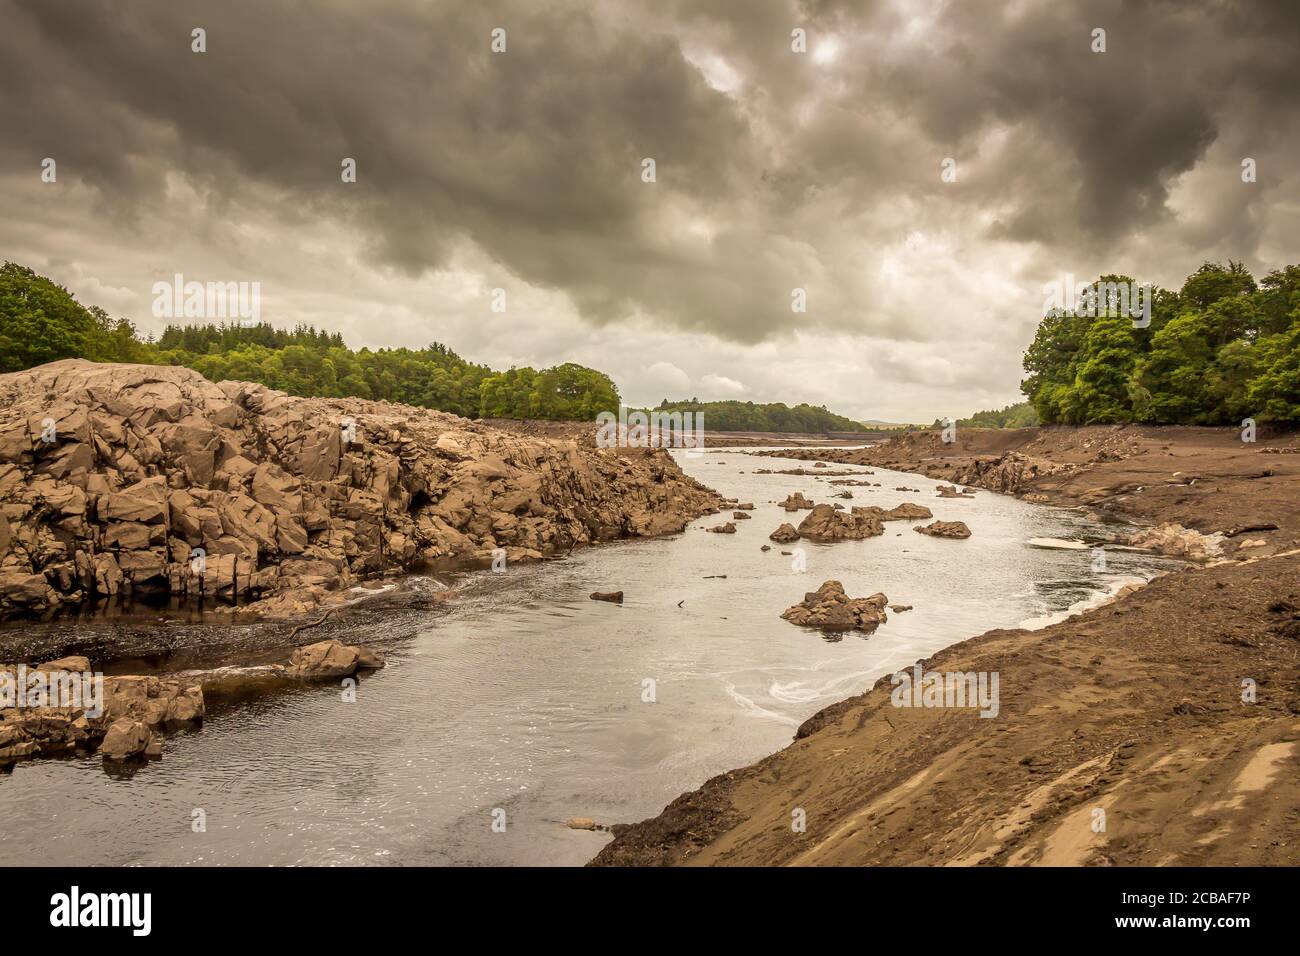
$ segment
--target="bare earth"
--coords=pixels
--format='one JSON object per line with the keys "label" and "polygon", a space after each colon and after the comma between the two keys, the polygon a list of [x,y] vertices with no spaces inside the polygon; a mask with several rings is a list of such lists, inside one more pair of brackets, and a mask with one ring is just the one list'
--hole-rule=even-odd
{"label": "bare earth", "polygon": [[[1145,525],[1174,521],[1207,533],[1237,531],[1224,550],[1229,559],[1165,576],[1111,604],[1039,631],[995,630],[947,649],[924,663],[927,670],[999,672],[1002,708],[996,718],[982,719],[973,709],[893,707],[889,679],[810,718],[789,747],[752,766],[718,776],[674,801],[657,817],[625,828],[592,862],[596,865],[716,864],[721,865],[1235,865],[1300,863],[1300,458],[1298,454],[1268,450],[1300,447],[1300,435],[1272,435],[1246,445],[1232,429],[1096,428],[1001,431],[965,430],[951,446],[927,432],[861,451],[795,452],[794,457],[886,466],[1088,510]],[[1254,681],[1256,702],[1243,703],[1243,682]],[[806,814],[806,832],[791,827],[796,809]],[[1277,530],[1238,530],[1271,523]]]}

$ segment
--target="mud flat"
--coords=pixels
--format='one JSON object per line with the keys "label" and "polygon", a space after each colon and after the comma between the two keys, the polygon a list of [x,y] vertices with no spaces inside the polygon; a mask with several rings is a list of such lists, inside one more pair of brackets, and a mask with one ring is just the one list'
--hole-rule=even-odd
{"label": "mud flat", "polygon": [[791,746],[751,766],[718,776],[669,804],[661,815],[626,828],[596,856],[593,865],[978,865],[1295,865],[1300,862],[1300,551],[1296,546],[1300,476],[1294,434],[1243,445],[1236,432],[1207,429],[1083,428],[964,433],[953,447],[925,433],[859,451],[782,452],[784,456],[889,467],[1050,503],[1073,504],[1122,520],[1152,524],[1177,523],[1206,535],[1223,534],[1225,560],[1214,560],[1159,578],[1109,604],[1040,630],[995,630],[948,648],[921,662],[921,672],[998,674],[1000,694],[997,716],[986,718],[970,707],[896,706],[894,682],[886,676],[867,692],[825,709],[801,725]]}

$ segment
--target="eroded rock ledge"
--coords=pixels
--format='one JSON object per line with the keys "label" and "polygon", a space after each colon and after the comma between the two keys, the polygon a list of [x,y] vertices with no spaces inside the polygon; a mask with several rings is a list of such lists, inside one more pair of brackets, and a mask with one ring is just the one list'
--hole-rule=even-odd
{"label": "eroded rock ledge", "polygon": [[357,579],[386,572],[487,563],[500,548],[510,561],[535,559],[593,541],[680,532],[692,518],[718,510],[722,500],[682,472],[665,452],[645,449],[595,449],[587,442],[520,435],[441,412],[366,399],[299,399],[257,384],[230,381],[214,384],[190,369],[66,360],[0,377],[0,616],[29,615],[125,592],[157,591],[243,602],[265,617],[291,618],[332,600]]}

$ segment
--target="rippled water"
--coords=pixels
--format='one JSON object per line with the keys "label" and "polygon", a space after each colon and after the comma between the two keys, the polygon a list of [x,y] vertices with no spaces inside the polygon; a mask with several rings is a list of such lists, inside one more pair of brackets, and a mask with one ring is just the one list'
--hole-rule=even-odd
{"label": "rippled water", "polygon": [[[167,739],[164,758],[125,778],[108,777],[95,758],[27,762],[0,778],[0,864],[581,864],[609,839],[607,834],[568,830],[562,821],[580,815],[608,823],[641,820],[714,774],[748,763],[785,746],[802,719],[908,663],[988,628],[1043,624],[1104,591],[1171,565],[1134,552],[1110,551],[1107,573],[1091,571],[1091,551],[1031,545],[1033,539],[1075,540],[1102,532],[1079,515],[982,492],[970,500],[937,499],[930,479],[875,469],[880,488],[852,487],[853,504],[923,503],[939,518],[966,520],[974,537],[961,542],[912,534],[910,522],[889,522],[884,537],[826,545],[805,543],[807,574],[792,571],[791,544],[759,550],[787,514],[774,504],[795,490],[821,502],[840,489],[814,477],[754,474],[754,469],[806,465],[728,451],[680,461],[689,472],[723,493],[757,505],[733,536],[703,533],[730,513],[696,520],[684,535],[584,549],[563,560],[466,575],[451,610],[411,612],[372,602],[342,637],[384,650],[390,665],[361,681],[356,703],[345,702],[337,685],[320,685],[244,702],[215,702],[201,731]],[[915,610],[891,616],[875,634],[830,641],[780,620],[779,613],[828,578],[840,579],[852,597],[880,591]],[[594,590],[624,590],[623,606],[588,600]],[[194,833],[195,810],[203,810],[207,831]],[[494,811],[504,811],[505,832],[493,831]],[[654,703],[644,701],[646,681],[654,681]]]}

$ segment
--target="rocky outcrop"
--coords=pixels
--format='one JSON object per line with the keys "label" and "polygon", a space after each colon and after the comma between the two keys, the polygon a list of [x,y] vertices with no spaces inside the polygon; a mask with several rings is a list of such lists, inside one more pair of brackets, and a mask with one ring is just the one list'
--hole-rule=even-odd
{"label": "rocky outcrop", "polygon": [[856,508],[851,512],[840,511],[829,505],[821,504],[815,506],[799,525],[797,531],[799,537],[818,542],[832,542],[846,540],[858,540],[883,534],[883,526],[880,518],[861,509]]}
{"label": "rocky outcrop", "polygon": [[888,601],[884,594],[878,593],[866,598],[849,599],[841,583],[833,580],[825,582],[817,591],[806,593],[802,602],[787,609],[780,617],[797,625],[829,631],[859,630],[870,633],[888,618],[884,609]]}
{"label": "rocky outcrop", "polygon": [[971,495],[953,486],[940,485],[935,488],[938,496],[942,498],[960,498],[971,497]]}
{"label": "rocky outcrop", "polygon": [[1175,523],[1165,523],[1154,527],[1141,530],[1131,535],[1127,542],[1130,546],[1153,551],[1170,556],[1203,559],[1218,556],[1222,551],[1224,536],[1220,534],[1207,535]]}
{"label": "rocky outcrop", "polygon": [[624,597],[624,592],[620,590],[612,592],[593,592],[588,596],[592,600],[603,601],[608,602],[622,604]]}
{"label": "rocky outcrop", "polygon": [[810,509],[814,507],[814,502],[808,499],[800,492],[796,492],[789,495],[779,506],[789,512],[806,509]]}
{"label": "rocky outcrop", "polygon": [[[147,756],[159,756],[162,731],[175,730],[201,723],[206,709],[201,684],[190,679],[147,676],[91,676],[89,661],[83,657],[71,657],[28,668],[58,677],[66,689],[74,679],[83,693],[74,698],[50,696],[34,706],[24,706],[22,701],[10,700],[0,704],[0,766],[25,758],[94,751],[98,745],[106,759],[121,760],[144,755],[147,748],[154,748]],[[0,676],[11,688],[21,673],[22,665],[0,665]],[[102,681],[99,697],[81,681],[82,677]]]}
{"label": "rocky outcrop", "polygon": [[783,523],[776,530],[769,535],[769,540],[781,543],[790,543],[799,540],[800,535],[798,530],[791,523]]}
{"label": "rocky outcrop", "polygon": [[952,479],[962,485],[970,485],[1005,494],[1016,494],[1029,483],[1039,478],[1074,470],[1071,466],[1015,452],[998,457],[977,459],[955,470]]}
{"label": "rocky outcrop", "polygon": [[913,527],[914,531],[930,536],[955,539],[963,539],[971,537],[971,532],[968,526],[962,521],[936,521],[928,525]]}
{"label": "rocky outcrop", "polygon": [[680,532],[691,518],[718,510],[720,498],[682,473],[665,451],[649,449],[595,449],[589,442],[524,436],[439,412],[383,402],[294,398],[260,385],[230,381],[213,384],[191,369],[64,361],[0,377],[0,616],[26,615],[128,592],[149,591],[250,603],[265,616],[293,617],[337,597],[360,578],[388,571],[482,563],[500,548],[510,561],[534,559],[593,541]]}
{"label": "rocky outcrop", "polygon": [[734,534],[737,530],[736,525],[732,522],[727,522],[721,525],[710,527],[705,529],[707,532],[721,534]]}

